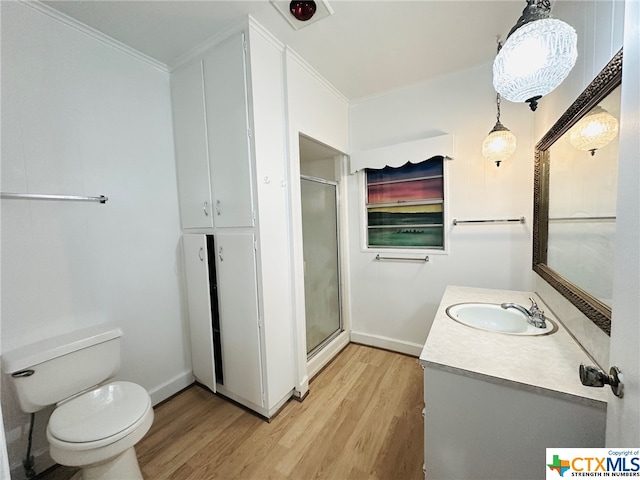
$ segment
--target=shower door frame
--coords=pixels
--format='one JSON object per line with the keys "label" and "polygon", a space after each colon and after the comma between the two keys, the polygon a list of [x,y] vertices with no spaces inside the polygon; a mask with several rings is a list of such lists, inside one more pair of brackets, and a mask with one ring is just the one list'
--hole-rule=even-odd
{"label": "shower door frame", "polygon": [[[338,251],[336,256],[337,262],[336,269],[338,286],[337,284],[339,328],[330,335],[319,344],[307,353],[307,361],[311,360],[314,356],[323,351],[323,349],[345,331],[344,324],[343,298],[342,269],[341,250],[342,250],[340,230],[341,220],[341,205],[340,186],[339,182],[329,180],[317,177],[300,174],[300,182],[307,181],[333,186],[335,195],[335,233],[336,243]],[[305,330],[306,328],[306,300],[305,302]],[[301,204],[301,214],[304,214]],[[304,236],[303,238],[303,250],[304,248]],[[301,193],[301,203],[302,201],[302,191]]]}

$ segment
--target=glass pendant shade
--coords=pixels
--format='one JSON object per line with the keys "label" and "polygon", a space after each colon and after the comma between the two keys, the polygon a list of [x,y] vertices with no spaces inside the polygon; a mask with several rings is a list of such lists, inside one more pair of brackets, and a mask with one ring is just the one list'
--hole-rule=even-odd
{"label": "glass pendant shade", "polygon": [[557,19],[544,18],[524,24],[511,33],[495,58],[493,65],[493,84],[496,91],[505,98],[513,102],[529,102],[532,110],[536,108],[538,99],[554,90],[568,75],[576,63],[577,55],[577,33],[571,26]]}
{"label": "glass pendant shade", "polygon": [[616,136],[618,132],[618,123],[617,119],[603,108],[597,106],[571,128],[569,135],[569,140],[572,145],[577,148],[584,151],[590,151],[593,156],[596,150],[605,146],[611,142]]}
{"label": "glass pendant shade", "polygon": [[495,162],[499,166],[501,162],[510,157],[516,151],[516,137],[512,134],[510,130],[505,127],[498,121],[494,127],[482,143],[482,155],[488,160]]}

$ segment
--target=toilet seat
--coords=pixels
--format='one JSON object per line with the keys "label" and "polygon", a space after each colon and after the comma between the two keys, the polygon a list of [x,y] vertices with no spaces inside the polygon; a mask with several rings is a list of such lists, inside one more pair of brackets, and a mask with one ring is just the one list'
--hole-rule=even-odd
{"label": "toilet seat", "polygon": [[51,415],[47,429],[47,436],[52,443],[69,450],[85,450],[97,448],[111,444],[123,438],[138,428],[152,411],[150,397],[144,388],[139,385],[129,382],[116,381],[77,396],[59,405]]}

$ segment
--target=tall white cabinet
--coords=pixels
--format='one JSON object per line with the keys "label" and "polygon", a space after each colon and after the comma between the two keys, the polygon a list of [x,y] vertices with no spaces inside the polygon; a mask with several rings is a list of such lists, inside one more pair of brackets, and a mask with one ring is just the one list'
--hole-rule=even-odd
{"label": "tall white cabinet", "polygon": [[[289,240],[290,210],[288,206],[285,105],[284,47],[250,20],[243,27],[172,70],[171,80],[177,164],[194,373],[199,382],[269,418],[291,397],[295,385],[293,300]],[[220,345],[211,352],[206,345],[211,339],[206,337],[213,304],[210,296],[202,295],[206,288],[217,293],[217,313],[219,317]],[[211,279],[202,272],[212,255],[215,269],[215,290],[201,285]],[[222,379],[216,378],[214,388],[207,384],[215,373],[215,354],[222,362]],[[214,250],[201,249],[206,235],[213,235]]]}

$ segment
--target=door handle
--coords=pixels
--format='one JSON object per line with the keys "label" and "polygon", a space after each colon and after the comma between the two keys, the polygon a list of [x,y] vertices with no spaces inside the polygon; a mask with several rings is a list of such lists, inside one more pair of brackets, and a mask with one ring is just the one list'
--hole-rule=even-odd
{"label": "door handle", "polygon": [[621,371],[615,366],[610,368],[609,374],[602,370],[594,366],[586,366],[582,363],[579,368],[579,374],[581,382],[584,386],[598,387],[602,387],[606,384],[610,385],[612,391],[617,397],[622,398],[624,393],[624,384],[623,386]]}
{"label": "door handle", "polygon": [[204,260],[204,248],[202,247],[200,247],[198,255],[201,262],[205,261]]}
{"label": "door handle", "polygon": [[204,214],[205,216],[209,216],[208,206],[209,206],[207,201],[206,200],[203,204],[203,208]]}

